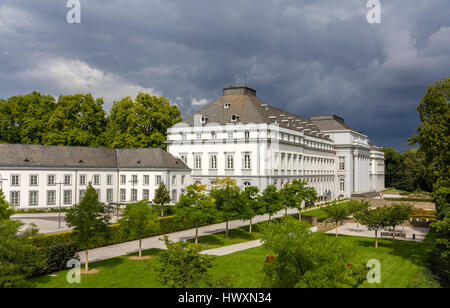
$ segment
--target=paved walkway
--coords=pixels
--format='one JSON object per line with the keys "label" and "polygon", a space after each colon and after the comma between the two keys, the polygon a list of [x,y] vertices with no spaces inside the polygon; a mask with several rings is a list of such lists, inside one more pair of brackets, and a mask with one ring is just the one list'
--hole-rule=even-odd
{"label": "paved walkway", "polygon": [[254,241],[244,242],[242,243],[231,245],[226,246],[208,250],[201,252],[202,254],[218,256],[222,256],[226,255],[240,251],[261,246],[264,243],[260,240],[256,240]]}
{"label": "paved walkway", "polygon": [[[367,229],[367,227],[360,225],[358,227],[356,223],[346,223],[338,227],[338,235],[346,235],[366,237],[370,237],[375,238],[375,231],[371,231]],[[405,226],[404,229],[407,238],[396,237],[396,240],[418,241],[420,242],[424,240],[429,231],[428,228]],[[336,229],[325,232],[328,234],[336,234]],[[381,232],[377,232],[379,238],[392,239],[392,237],[381,237]],[[403,230],[403,226],[398,226],[396,229],[397,232]],[[415,240],[412,239],[414,233],[415,235]],[[382,232],[385,232],[384,229]]]}
{"label": "paved walkway", "polygon": [[[127,242],[89,250],[88,254],[89,262],[94,262],[134,253],[138,251],[138,240]],[[166,249],[164,242],[160,240],[163,235],[142,239],[142,249],[146,250],[154,248],[162,249]],[[195,237],[195,229],[189,229],[173,233],[167,234],[171,241],[176,242],[191,239]],[[217,233],[225,231],[226,223],[224,222],[199,228],[198,236],[202,236]],[[229,222],[229,230],[234,229],[249,225],[248,221],[233,220]],[[253,223],[263,222],[269,219],[269,215],[261,215],[253,218]],[[223,248],[225,252],[234,250],[240,247],[245,247],[246,243],[242,243],[243,245],[236,248],[231,247],[227,248],[223,247],[217,249]],[[271,218],[277,218],[285,215],[285,210],[281,210]],[[289,209],[287,214],[294,214],[298,213],[298,209]],[[85,256],[84,252],[79,252],[80,258],[83,264]],[[236,250],[237,251],[250,248],[250,247]],[[308,211],[316,208],[309,208]],[[220,250],[219,253],[223,253]]]}

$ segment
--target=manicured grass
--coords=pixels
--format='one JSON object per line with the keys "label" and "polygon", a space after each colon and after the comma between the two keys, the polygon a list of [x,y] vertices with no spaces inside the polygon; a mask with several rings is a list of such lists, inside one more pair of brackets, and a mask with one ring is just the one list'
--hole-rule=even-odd
{"label": "manicured grass", "polygon": [[[384,239],[379,240],[379,249],[374,249],[374,239],[369,238],[346,236],[339,236],[337,240],[351,242],[354,246],[354,257],[348,261],[354,264],[366,263],[371,259],[378,259],[381,264],[381,284],[369,284],[365,282],[363,287],[406,287],[417,284],[417,280],[422,279],[424,267],[424,261],[428,254],[432,245],[432,239],[434,235],[430,233],[425,242],[411,242],[399,240],[395,241]],[[144,261],[134,261],[128,260],[128,256],[124,256],[94,263],[89,267],[99,269],[99,274],[83,276],[81,284],[67,284],[66,279],[67,271],[56,273],[57,277],[44,276],[33,279],[37,287],[113,287],[162,287],[157,278],[157,274],[154,270],[160,250],[152,249],[144,252],[144,255],[151,255],[152,259]],[[233,278],[234,287],[257,287],[261,286],[262,272],[265,256],[271,254],[261,247],[257,247],[225,256],[219,257],[212,257],[214,266],[211,272],[213,277],[220,278],[230,274]],[[322,236],[335,236],[322,233]]]}
{"label": "manicured grass", "polygon": [[317,220],[320,221],[322,221],[328,218],[328,215],[323,209],[319,208],[320,209],[316,209],[303,212],[302,215],[311,216],[317,216]]}
{"label": "manicured grass", "polygon": [[[252,234],[249,233],[249,226],[247,226],[235,229],[230,229],[228,233],[228,238],[225,238],[225,231],[223,232],[213,234],[199,237],[198,242],[200,244],[206,249],[206,242],[208,245],[207,249],[212,249],[244,242],[256,240],[260,238],[260,234],[262,227],[266,222],[254,224],[252,228]],[[190,243],[194,243],[196,239],[191,239],[187,241]]]}

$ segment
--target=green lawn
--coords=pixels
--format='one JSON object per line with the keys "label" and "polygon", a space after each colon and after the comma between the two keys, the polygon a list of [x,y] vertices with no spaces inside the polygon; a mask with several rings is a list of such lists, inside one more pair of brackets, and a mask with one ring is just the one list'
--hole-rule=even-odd
{"label": "green lawn", "polygon": [[[318,209],[311,210],[303,212],[302,211],[302,215],[312,216],[316,216],[318,221],[321,221],[327,218],[328,218],[328,214],[322,209],[320,208]],[[298,219],[298,216],[297,217]]]}
{"label": "green lawn", "polygon": [[[379,241],[379,249],[374,249],[374,239],[361,237],[339,236],[338,241],[349,241],[353,243],[355,254],[350,262],[354,264],[365,263],[372,258],[381,261],[381,284],[364,284],[363,287],[407,287],[413,284],[419,284],[417,280],[423,280],[423,263],[430,249],[432,241],[431,234],[424,243],[417,242],[395,241],[383,239]],[[94,275],[82,276],[82,283],[70,285],[65,280],[67,271],[56,273],[56,277],[46,276],[38,277],[32,280],[36,286],[44,288],[55,287],[163,287],[158,281],[154,270],[159,250],[151,249],[143,253],[154,257],[150,260],[142,261],[134,261],[128,260],[128,256],[124,256],[94,263],[89,267],[99,269],[99,273]],[[259,247],[220,257],[213,257],[214,268],[211,273],[216,279],[231,274],[235,287],[258,287],[262,278],[261,272],[265,258],[270,253]],[[208,237],[212,244],[216,237]],[[324,234],[322,236],[334,236]],[[240,232],[236,231],[235,236]]]}
{"label": "green lawn", "polygon": [[[206,249],[206,242],[208,245],[208,249],[212,249],[225,246],[236,244],[244,242],[257,240],[261,237],[260,232],[263,224],[267,222],[261,222],[263,223],[254,224],[252,228],[252,234],[248,233],[249,229],[249,226],[245,226],[240,228],[234,229],[230,229],[228,238],[225,238],[225,231],[223,232],[213,234],[199,237],[198,242]],[[190,243],[194,243],[196,239],[191,239],[187,241]]]}

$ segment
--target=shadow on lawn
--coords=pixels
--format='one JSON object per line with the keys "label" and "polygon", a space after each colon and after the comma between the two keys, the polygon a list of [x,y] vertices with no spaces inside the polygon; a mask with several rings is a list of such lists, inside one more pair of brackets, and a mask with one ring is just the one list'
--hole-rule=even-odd
{"label": "shadow on lawn", "polygon": [[365,239],[359,238],[353,240],[354,245],[362,247],[366,249],[372,249],[374,254],[376,254],[377,250],[381,250],[385,253],[392,255],[397,256],[409,261],[415,265],[420,266],[424,266],[426,262],[426,259],[430,251],[430,241],[426,242],[415,242],[399,240],[398,239],[394,241],[390,239],[379,239],[378,244],[378,248],[374,247],[375,243],[375,239]]}

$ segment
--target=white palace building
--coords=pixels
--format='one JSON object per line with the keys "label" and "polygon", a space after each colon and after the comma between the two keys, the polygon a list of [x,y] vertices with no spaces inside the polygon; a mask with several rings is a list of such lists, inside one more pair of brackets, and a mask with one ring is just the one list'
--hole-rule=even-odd
{"label": "white palace building", "polygon": [[255,185],[261,190],[272,184],[280,187],[294,179],[303,179],[316,189],[321,200],[337,199],[384,189],[384,152],[369,142],[369,137],[346,125],[343,119],[335,115],[325,115],[313,116],[309,119],[272,107],[257,98],[255,90],[245,85],[237,85],[224,88],[223,95],[178,124],[168,130],[167,143],[168,152],[184,161],[192,170],[192,182],[211,185],[216,178],[231,177],[241,186]]}
{"label": "white palace building", "polygon": [[303,179],[316,189],[321,200],[330,200],[384,189],[384,153],[370,143],[368,137],[346,125],[343,119],[334,115],[313,116],[309,119],[269,106],[256,97],[256,91],[250,87],[237,85],[224,88],[223,95],[180,123],[169,129],[167,135],[167,152],[160,149],[111,149],[80,147],[0,144],[0,186],[7,200],[14,206],[22,209],[70,206],[79,202],[90,181],[98,193],[100,201],[108,204],[152,200],[159,183],[165,182],[174,204],[184,192],[187,185],[198,183],[210,185],[218,178],[231,177],[242,187],[253,185],[262,190],[269,185],[273,184],[280,188],[294,179]]}

